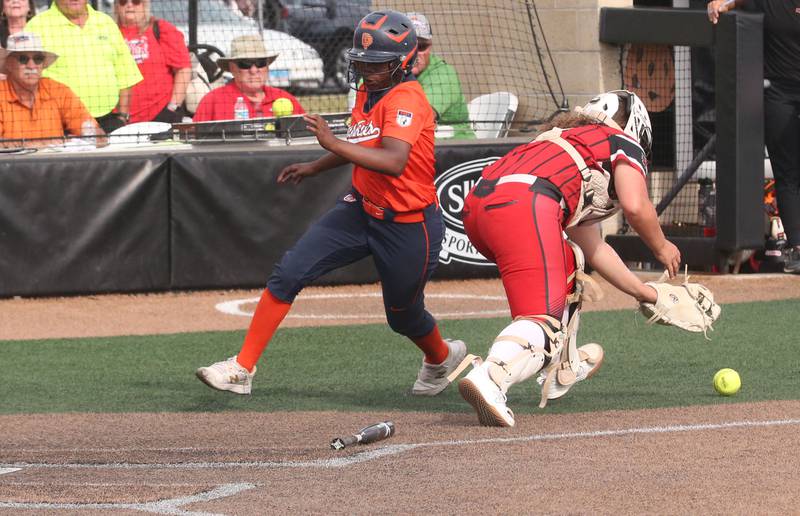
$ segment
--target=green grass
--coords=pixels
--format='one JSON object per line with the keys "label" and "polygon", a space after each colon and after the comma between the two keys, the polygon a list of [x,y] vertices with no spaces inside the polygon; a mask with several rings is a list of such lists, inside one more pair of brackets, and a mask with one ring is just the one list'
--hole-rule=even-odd
{"label": "green grass", "polygon": [[[470,411],[453,387],[436,397],[422,399],[408,395],[422,356],[410,342],[392,333],[385,324],[356,326],[279,330],[261,362],[252,396],[246,397],[212,391],[194,378],[194,369],[237,353],[244,332],[214,332],[153,336],[0,342],[0,413],[188,411],[252,410],[256,411],[339,410]],[[606,363],[593,379],[575,386],[568,396],[547,406],[550,413],[618,409],[628,409],[800,398],[798,348],[796,323],[800,300],[726,305],[711,340],[674,329],[647,325],[630,311],[589,313],[583,315],[580,342],[599,341],[606,349]],[[492,339],[508,322],[504,319],[441,321],[443,335],[465,339],[471,352],[484,355]],[[738,369],[743,381],[743,389],[735,397],[718,397],[711,384],[713,374],[723,366]],[[538,390],[532,380],[512,388],[509,403],[518,414],[537,411]]]}

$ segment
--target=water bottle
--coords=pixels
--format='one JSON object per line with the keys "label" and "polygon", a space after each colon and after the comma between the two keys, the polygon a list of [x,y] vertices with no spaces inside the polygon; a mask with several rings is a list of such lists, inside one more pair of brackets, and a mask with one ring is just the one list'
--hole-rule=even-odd
{"label": "water bottle", "polygon": [[246,120],[250,118],[249,110],[245,101],[241,96],[237,98],[234,108],[234,120]]}

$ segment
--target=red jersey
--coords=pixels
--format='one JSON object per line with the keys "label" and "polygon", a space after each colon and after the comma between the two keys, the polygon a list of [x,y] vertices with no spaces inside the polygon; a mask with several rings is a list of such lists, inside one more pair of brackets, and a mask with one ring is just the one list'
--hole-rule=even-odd
{"label": "red jersey", "polygon": [[268,86],[262,87],[265,95],[261,103],[255,104],[240,90],[234,80],[225,85],[212,90],[201,99],[193,118],[195,122],[218,120],[234,120],[234,108],[238,97],[242,97],[247,105],[250,118],[273,117],[272,105],[278,98],[286,98],[291,101],[294,109],[292,114],[296,115],[305,113],[298,100],[291,94],[281,89]]}
{"label": "red jersey", "polygon": [[130,110],[130,123],[151,121],[167,106],[172,96],[174,81],[173,75],[176,70],[191,67],[190,58],[183,36],[173,25],[164,20],[158,20],[160,36],[157,41],[151,25],[143,34],[139,34],[139,27],[133,26],[120,28],[123,35],[143,77],[142,81],[132,87]]}
{"label": "red jersey", "polygon": [[[582,180],[578,167],[570,156],[557,144],[545,141],[533,141],[516,148],[499,160],[483,170],[482,177],[488,179],[495,179],[511,174],[528,174],[547,179],[561,191],[570,213],[574,213],[577,207]],[[564,130],[561,136],[575,147],[590,168],[602,169],[610,173],[612,177],[609,187],[613,189],[613,169],[620,162],[627,163],[645,175],[647,166],[645,154],[639,143],[624,132],[603,124],[592,124]]]}
{"label": "red jersey", "polygon": [[405,169],[399,177],[394,177],[354,165],[352,176],[353,185],[357,191],[375,205],[393,210],[399,213],[419,210],[435,202],[436,194],[433,182],[435,172],[434,143],[435,115],[420,84],[414,80],[399,84],[386,93],[367,114],[363,110],[368,94],[362,90],[358,91],[355,106],[352,112],[352,122],[346,139],[350,142],[369,147],[378,147],[384,137],[396,138],[411,144],[411,149]]}

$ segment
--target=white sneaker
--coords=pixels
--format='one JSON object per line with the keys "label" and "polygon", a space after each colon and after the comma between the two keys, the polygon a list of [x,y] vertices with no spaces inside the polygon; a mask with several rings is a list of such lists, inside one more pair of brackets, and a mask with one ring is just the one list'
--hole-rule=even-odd
{"label": "white sneaker", "polygon": [[411,392],[414,395],[434,396],[444,390],[450,383],[447,376],[457,368],[466,355],[466,346],[464,342],[460,340],[453,340],[445,339],[449,352],[446,359],[440,364],[430,364],[424,361]]}
{"label": "white sneaker", "polygon": [[210,387],[223,391],[230,391],[239,394],[250,394],[252,379],[256,371],[255,366],[252,373],[249,372],[236,361],[236,355],[226,360],[215,363],[210,366],[198,368],[195,375],[204,383]]}
{"label": "white sneaker", "polygon": [[459,391],[462,397],[473,406],[477,413],[479,421],[482,425],[487,426],[514,427],[515,423],[514,414],[506,405],[507,397],[490,377],[488,372],[489,362],[485,362],[479,366],[472,369],[459,383]]}
{"label": "white sneaker", "polygon": [[[547,399],[557,399],[563,396],[578,382],[589,378],[598,371],[603,362],[604,356],[603,348],[599,344],[591,343],[578,347],[578,350],[581,355],[587,357],[586,360],[581,360],[579,364],[575,382],[569,385],[564,385],[559,382],[556,375],[551,384],[548,392]],[[547,376],[546,370],[542,370],[537,379],[539,386],[543,386]]]}

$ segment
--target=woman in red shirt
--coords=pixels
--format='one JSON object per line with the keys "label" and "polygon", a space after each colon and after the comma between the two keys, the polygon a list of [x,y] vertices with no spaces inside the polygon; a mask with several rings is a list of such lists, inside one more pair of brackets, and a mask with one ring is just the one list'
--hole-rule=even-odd
{"label": "woman in red shirt", "polygon": [[386,10],[367,14],[355,29],[353,47],[349,52],[353,84],[363,84],[359,89],[346,142],[334,136],[324,120],[317,115],[306,116],[307,125],[327,153],[315,161],[290,165],[281,171],[277,182],[296,184],[313,175],[353,163],[352,190],[340,198],[336,206],[309,229],[274,269],[259,303],[240,353],[228,360],[198,369],[197,377],[212,388],[243,394],[249,394],[256,363],[277,327],[288,312],[294,299],[304,286],[323,274],[371,256],[380,277],[387,322],[394,331],[409,338],[424,354],[423,364],[410,393],[416,395],[434,396],[448,387],[448,377],[467,354],[465,344],[458,340],[442,340],[435,320],[424,306],[424,288],[438,262],[444,228],[434,186],[434,112],[411,71],[417,51],[417,42],[412,23],[401,13]]}
{"label": "woman in red shirt", "polygon": [[132,88],[129,123],[152,121],[175,123],[181,122],[183,117],[187,115],[181,107],[184,101],[187,87],[191,79],[191,64],[188,50],[185,43],[183,34],[174,26],[165,20],[153,18],[150,11],[150,0],[115,0],[114,14],[121,31],[142,74],[143,80]]}

